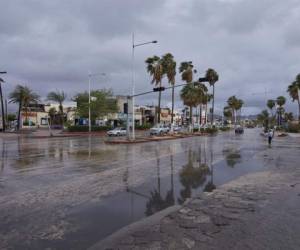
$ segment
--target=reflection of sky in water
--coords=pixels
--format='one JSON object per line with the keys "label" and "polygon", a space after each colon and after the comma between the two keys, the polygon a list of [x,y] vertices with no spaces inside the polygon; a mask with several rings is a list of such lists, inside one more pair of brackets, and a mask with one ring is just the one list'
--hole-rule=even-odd
{"label": "reflection of sky in water", "polygon": [[[211,191],[217,186],[248,172],[261,169],[263,165],[253,161],[252,156],[260,146],[254,145],[244,150],[242,146],[243,137],[232,137],[227,134],[216,137],[199,137],[156,143],[148,143],[137,145],[105,145],[100,138],[84,138],[41,140],[23,140],[16,143],[10,142],[2,144],[2,154],[0,180],[0,192],[3,198],[8,197],[18,199],[18,194],[23,192],[34,200],[19,214],[15,212],[14,216],[23,218],[22,214],[31,206],[35,206],[36,214],[25,217],[24,224],[28,225],[33,224],[37,231],[43,231],[48,225],[42,223],[40,216],[49,216],[49,220],[65,220],[74,230],[66,230],[63,241],[57,240],[36,240],[37,249],[52,246],[60,248],[84,248],[128,224],[175,204],[182,204],[187,198],[195,196],[203,191]],[[25,238],[27,233],[33,235],[37,232],[23,229]],[[0,227],[0,235],[5,229]],[[247,141],[251,140],[245,132]],[[42,196],[43,203],[39,203]],[[14,226],[13,219],[10,226]],[[41,208],[36,208],[38,203]]]}

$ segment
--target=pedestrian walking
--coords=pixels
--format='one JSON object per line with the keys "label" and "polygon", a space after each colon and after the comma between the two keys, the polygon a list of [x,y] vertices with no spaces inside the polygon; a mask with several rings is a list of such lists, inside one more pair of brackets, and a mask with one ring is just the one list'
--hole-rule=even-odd
{"label": "pedestrian walking", "polygon": [[272,140],[274,136],[274,130],[270,129],[269,128],[268,135],[268,142],[269,146],[271,146]]}

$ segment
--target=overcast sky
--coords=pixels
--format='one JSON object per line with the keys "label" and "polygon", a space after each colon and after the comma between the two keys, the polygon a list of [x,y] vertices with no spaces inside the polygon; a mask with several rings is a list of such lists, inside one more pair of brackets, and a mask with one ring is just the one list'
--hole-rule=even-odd
{"label": "overcast sky", "polygon": [[[258,113],[265,106],[265,95],[268,99],[283,95],[288,98],[286,91],[287,86],[300,71],[300,4],[299,0],[141,0],[0,0],[1,7],[0,24],[0,70],[8,70],[8,75],[2,76],[6,81],[3,88],[6,95],[18,84],[27,84],[43,98],[49,91],[57,89],[66,91],[69,98],[80,91],[87,90],[89,70],[94,73],[105,72],[109,77],[93,78],[92,85],[94,89],[103,87],[112,88],[115,94],[129,94],[131,90],[131,33],[135,32],[136,43],[158,40],[158,44],[152,44],[136,48],[136,92],[151,90],[150,79],[145,69],[145,60],[148,56],[161,55],[169,52],[174,55],[178,65],[182,61],[192,61],[198,71],[197,78],[203,75],[207,68],[212,67],[219,73],[220,80],[216,84],[216,111],[221,112],[229,95],[236,95],[245,101],[244,114]],[[148,104],[157,103],[157,93],[137,99],[138,104]],[[163,94],[163,105],[170,105],[171,92],[166,90]],[[289,101],[286,109],[296,112],[296,104]],[[181,107],[178,88],[176,107]],[[175,82],[180,83],[181,79],[178,73]],[[166,79],[163,84],[167,85]]]}

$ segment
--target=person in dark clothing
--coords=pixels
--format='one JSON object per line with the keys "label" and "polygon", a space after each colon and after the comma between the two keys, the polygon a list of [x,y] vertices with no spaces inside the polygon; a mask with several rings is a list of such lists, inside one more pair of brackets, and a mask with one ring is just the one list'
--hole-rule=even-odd
{"label": "person in dark clothing", "polygon": [[272,140],[274,136],[274,132],[271,128],[268,132],[268,142],[269,146],[271,146]]}

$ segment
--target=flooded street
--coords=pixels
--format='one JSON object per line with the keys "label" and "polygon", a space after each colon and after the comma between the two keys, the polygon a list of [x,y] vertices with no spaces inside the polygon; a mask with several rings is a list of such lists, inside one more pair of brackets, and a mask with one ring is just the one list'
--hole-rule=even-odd
{"label": "flooded street", "polygon": [[0,169],[0,248],[29,249],[85,249],[119,229],[131,223],[175,204],[182,204],[187,198],[195,196],[203,191],[210,191],[220,185],[249,172],[264,170],[264,164],[255,158],[255,154],[266,147],[266,143],[263,138],[259,136],[258,129],[246,130],[244,135],[235,135],[231,132],[221,133],[217,136],[207,137],[197,137],[157,142],[153,142],[131,145],[105,145],[102,137],[84,137],[39,139],[19,138],[18,140],[8,139],[0,141],[1,164]]}

